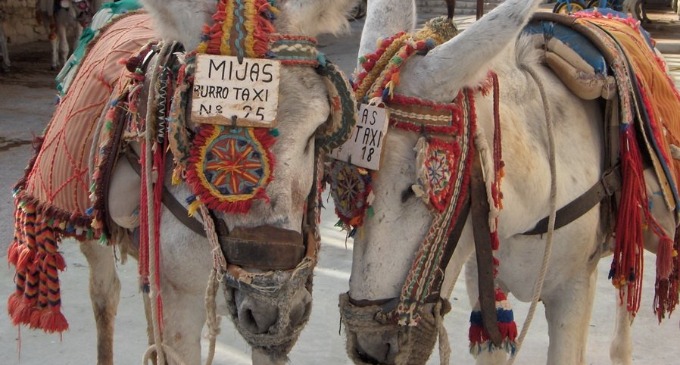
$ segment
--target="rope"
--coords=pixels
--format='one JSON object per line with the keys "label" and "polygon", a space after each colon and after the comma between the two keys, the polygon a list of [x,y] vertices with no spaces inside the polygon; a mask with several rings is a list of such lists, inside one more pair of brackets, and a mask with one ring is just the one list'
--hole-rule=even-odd
{"label": "rope", "polygon": [[[144,153],[146,162],[143,167],[146,178],[146,183],[144,187],[146,194],[146,202],[148,215],[147,214],[148,251],[150,282],[151,283],[149,293],[151,308],[151,318],[154,336],[154,345],[151,345],[144,355],[144,364],[148,363],[149,356],[155,349],[158,363],[165,364],[165,346],[162,342],[160,324],[161,319],[159,316],[159,289],[157,285],[159,263],[157,262],[155,252],[156,252],[158,243],[155,238],[154,196],[152,163],[153,159],[153,143],[156,139],[154,133],[151,122],[155,120],[155,111],[156,83],[158,82],[160,57],[156,57],[152,67],[152,72],[146,108],[146,127],[145,134]],[[170,43],[164,43],[161,50],[160,54],[165,55],[170,47]]]}
{"label": "rope", "polygon": [[538,86],[543,103],[546,120],[548,138],[550,171],[551,175],[550,198],[550,211],[545,249],[542,263],[538,278],[534,285],[534,292],[530,308],[516,343],[516,351],[512,354],[508,360],[507,365],[512,365],[516,359],[533,318],[541,293],[548,267],[548,263],[551,256],[557,207],[556,200],[557,191],[556,174],[555,147],[553,123],[550,105],[545,91],[545,87],[535,69],[527,65],[521,65],[521,68],[529,73]]}
{"label": "rope", "polygon": [[217,316],[216,311],[216,295],[219,285],[219,277],[218,272],[225,272],[227,265],[226,259],[224,256],[215,229],[213,220],[208,209],[204,204],[200,204],[199,208],[206,233],[213,257],[213,267],[211,271],[205,296],[205,305],[207,317],[206,322],[208,329],[209,349],[206,361],[206,365],[212,364],[215,352],[216,343],[216,339],[220,332],[220,320]]}
{"label": "rope", "polygon": [[440,310],[435,310],[435,325],[438,330],[438,336],[439,334],[438,343],[438,347],[440,358],[440,365],[448,365],[450,362],[450,358],[451,350],[450,346],[447,332],[443,322],[443,316]]}
{"label": "rope", "polygon": [[216,310],[216,294],[219,286],[218,273],[217,269],[213,268],[211,271],[205,297],[205,304],[207,315],[206,324],[207,322],[209,345],[208,355],[206,361],[206,365],[211,365],[214,358],[216,343],[216,339],[220,332],[220,319],[217,315]]}

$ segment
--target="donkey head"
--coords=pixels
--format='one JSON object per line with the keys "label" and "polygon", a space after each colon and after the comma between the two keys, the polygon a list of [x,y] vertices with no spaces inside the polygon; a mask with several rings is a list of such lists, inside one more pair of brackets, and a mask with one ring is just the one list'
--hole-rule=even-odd
{"label": "donkey head", "polygon": [[[315,204],[316,175],[319,150],[323,148],[318,132],[327,128],[333,108],[327,78],[312,66],[299,64],[284,64],[281,68],[275,132],[268,132],[271,145],[265,148],[272,157],[271,178],[266,184],[260,198],[251,200],[248,208],[238,212],[214,210],[216,226],[222,225],[227,234],[220,232],[222,248],[229,263],[225,292],[231,316],[240,332],[254,348],[253,357],[276,363],[283,362],[309,316],[311,307],[311,271],[315,263],[318,238],[311,209]],[[277,33],[285,35],[290,39],[314,37],[322,33],[337,33],[348,27],[346,15],[354,4],[354,0],[281,0],[260,2],[263,6],[273,5],[279,10],[273,13],[273,24]],[[212,0],[144,0],[145,7],[151,14],[162,37],[169,40],[180,41],[188,52],[199,45],[204,24],[212,25],[217,2]]]}
{"label": "donkey head", "polygon": [[[379,170],[370,172],[373,198],[365,200],[374,214],[365,216],[355,235],[352,270],[348,294],[341,296],[340,307],[348,338],[348,354],[358,364],[424,364],[434,345],[442,316],[448,309],[444,289],[413,294],[415,290],[428,289],[434,280],[446,284],[455,277],[443,277],[446,267],[430,266],[432,262],[416,261],[422,255],[421,245],[443,239],[446,243],[447,236],[441,233],[441,221],[451,221],[457,213],[449,214],[446,219],[436,218],[435,211],[448,211],[448,205],[456,203],[457,188],[451,193],[452,198],[434,209],[429,187],[424,188],[425,163],[436,146],[451,146],[451,140],[465,134],[465,129],[444,132],[438,127],[428,129],[430,121],[451,105],[447,117],[454,122],[462,109],[451,104],[460,90],[469,85],[477,85],[485,76],[492,61],[512,44],[538,2],[509,0],[461,33],[437,47],[414,53],[413,57],[404,56],[413,48],[420,47],[417,38],[395,54],[405,60],[399,72],[393,98],[378,87],[362,89],[364,80],[372,78],[379,80],[372,85],[380,85],[382,74],[369,70],[358,75],[358,91],[368,90],[368,101],[380,94],[391,114]],[[367,20],[362,36],[361,56],[374,52],[376,36],[387,40],[379,44],[384,49],[367,58],[367,68],[386,63],[374,58],[389,53],[393,46],[385,46],[394,39],[383,30],[388,22],[391,31],[408,31],[413,27],[412,2],[393,0],[376,0],[369,2]],[[490,117],[488,102],[476,103],[479,126],[483,123],[481,119]],[[440,179],[437,188],[457,185],[456,174]],[[464,143],[458,143],[456,152],[450,152],[449,156],[464,153]],[[471,229],[461,232],[467,241],[471,241]],[[418,113],[428,117],[414,122]],[[428,255],[436,256],[444,253],[433,250]],[[468,133],[466,143],[474,137]],[[438,167],[428,166],[440,173]]]}

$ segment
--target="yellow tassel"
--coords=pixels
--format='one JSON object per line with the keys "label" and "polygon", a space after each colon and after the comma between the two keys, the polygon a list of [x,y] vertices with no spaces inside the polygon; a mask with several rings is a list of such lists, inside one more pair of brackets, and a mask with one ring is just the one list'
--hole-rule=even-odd
{"label": "yellow tassel", "polygon": [[178,166],[173,169],[172,177],[171,181],[172,185],[178,185],[181,181],[182,170],[180,166]]}
{"label": "yellow tassel", "polygon": [[188,215],[191,217],[193,217],[196,212],[197,212],[201,205],[201,202],[197,199],[190,204],[189,203],[188,210]]}
{"label": "yellow tassel", "polygon": [[206,53],[207,49],[207,42],[201,42],[196,49],[197,53],[201,53],[202,54]]}

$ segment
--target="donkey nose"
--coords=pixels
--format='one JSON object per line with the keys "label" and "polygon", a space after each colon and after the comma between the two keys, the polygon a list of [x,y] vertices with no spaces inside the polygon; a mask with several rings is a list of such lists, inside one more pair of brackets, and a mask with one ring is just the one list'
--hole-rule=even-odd
{"label": "donkey nose", "polygon": [[399,351],[398,340],[397,333],[389,332],[375,333],[358,333],[356,337],[356,351],[358,355],[364,362],[372,364],[381,364],[390,365],[395,364],[397,355]]}
{"label": "donkey nose", "polygon": [[237,298],[237,311],[238,321],[242,328],[254,334],[262,334],[267,332],[271,327],[275,325],[278,317],[278,310],[274,303],[268,303],[261,301],[256,301],[249,296],[245,296],[239,301]]}
{"label": "donkey nose", "polygon": [[[250,332],[256,334],[263,334],[269,332],[272,327],[276,325],[280,314],[279,309],[274,299],[271,301],[259,300],[237,290],[235,290],[235,296],[238,321],[241,327]],[[294,293],[287,304],[285,302],[283,306],[290,305],[288,313],[288,326],[295,328],[302,324],[309,316],[311,309],[312,295],[304,288]]]}

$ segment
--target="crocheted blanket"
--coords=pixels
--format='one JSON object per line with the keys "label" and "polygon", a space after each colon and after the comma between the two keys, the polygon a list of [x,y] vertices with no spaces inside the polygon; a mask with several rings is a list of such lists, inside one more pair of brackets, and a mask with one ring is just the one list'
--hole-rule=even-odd
{"label": "crocheted blanket", "polygon": [[70,89],[60,101],[42,137],[38,138],[36,154],[27,167],[25,176],[15,186],[15,235],[8,251],[8,261],[16,267],[16,290],[10,297],[7,306],[14,325],[24,324],[32,328],[39,328],[49,332],[61,332],[68,329],[68,324],[60,310],[60,298],[58,272],[65,268],[64,260],[56,248],[62,237],[74,237],[81,240],[99,238],[102,233],[101,229],[92,229],[92,218],[88,213],[91,203],[89,196],[91,182],[89,164],[91,149],[97,133],[98,122],[112,94],[121,89],[126,79],[123,75],[125,68],[120,61],[128,58],[155,36],[150,24],[150,17],[144,13],[133,13],[120,17],[114,22],[102,29],[100,35],[91,44]]}

